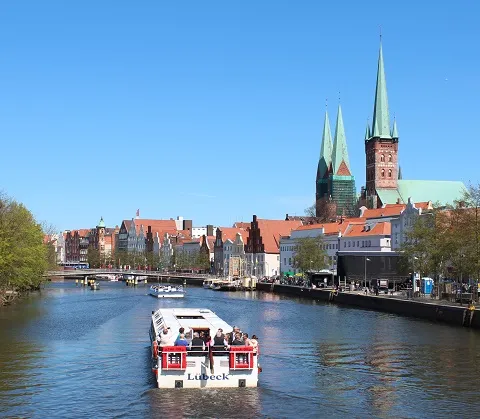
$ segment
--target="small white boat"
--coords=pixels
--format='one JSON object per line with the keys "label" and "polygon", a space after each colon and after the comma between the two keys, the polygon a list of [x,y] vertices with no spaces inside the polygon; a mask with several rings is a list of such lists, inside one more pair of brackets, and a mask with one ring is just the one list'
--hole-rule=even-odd
{"label": "small white boat", "polygon": [[217,283],[222,282],[222,279],[212,278],[208,278],[203,281],[203,288],[208,289],[212,289],[215,285]]}
{"label": "small white boat", "polygon": [[149,295],[153,296],[157,298],[180,298],[184,297],[185,293],[183,286],[179,285],[178,286],[172,285],[152,285],[149,290]]}
{"label": "small white boat", "polygon": [[99,290],[100,288],[100,284],[97,282],[92,282],[90,285],[90,289],[93,290]]}
{"label": "small white boat", "polygon": [[152,368],[155,375],[158,388],[224,388],[257,387],[259,370],[258,361],[258,351],[251,346],[208,346],[204,351],[201,347],[169,346],[158,347],[157,337],[166,327],[173,340],[176,336],[180,327],[184,327],[186,340],[191,343],[194,332],[206,333],[213,337],[218,330],[222,329],[223,333],[232,332],[233,328],[209,309],[179,308],[160,309],[152,313],[151,325],[149,334],[152,344]]}
{"label": "small white boat", "polygon": [[98,280],[100,280],[114,282],[118,281],[118,276],[114,274],[98,274],[94,277]]}

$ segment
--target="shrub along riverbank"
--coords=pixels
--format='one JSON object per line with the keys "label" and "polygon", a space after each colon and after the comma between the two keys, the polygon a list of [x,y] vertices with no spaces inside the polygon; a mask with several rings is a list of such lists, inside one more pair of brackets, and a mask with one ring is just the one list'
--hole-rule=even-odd
{"label": "shrub along riverbank", "polygon": [[7,304],[23,293],[32,290],[39,289],[45,272],[48,266],[48,244],[44,244],[44,233],[41,226],[35,219],[29,210],[22,204],[4,195],[0,195],[0,305]]}

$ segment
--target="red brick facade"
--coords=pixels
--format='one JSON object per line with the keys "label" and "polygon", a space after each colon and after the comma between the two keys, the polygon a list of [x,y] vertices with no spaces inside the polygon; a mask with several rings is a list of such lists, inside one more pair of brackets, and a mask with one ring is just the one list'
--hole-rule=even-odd
{"label": "red brick facade", "polygon": [[365,143],[366,161],[366,192],[367,196],[371,196],[376,195],[376,188],[389,188],[396,189],[398,185],[398,139],[387,139],[373,138]]}

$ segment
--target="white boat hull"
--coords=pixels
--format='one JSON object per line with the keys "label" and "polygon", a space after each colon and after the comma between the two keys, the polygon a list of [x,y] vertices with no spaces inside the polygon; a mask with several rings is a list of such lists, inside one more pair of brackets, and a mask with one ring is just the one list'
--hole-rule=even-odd
{"label": "white boat hull", "polygon": [[184,296],[184,294],[168,293],[152,293],[151,291],[150,295],[157,298],[183,298]]}
{"label": "white boat hull", "polygon": [[213,373],[210,369],[209,357],[187,356],[187,367],[185,371],[163,371],[161,368],[157,370],[156,375],[157,384],[158,388],[225,388],[254,387],[258,387],[258,369],[256,355],[254,358],[254,368],[247,371],[232,371],[229,367],[229,358],[227,354],[223,356],[214,356],[214,364]]}

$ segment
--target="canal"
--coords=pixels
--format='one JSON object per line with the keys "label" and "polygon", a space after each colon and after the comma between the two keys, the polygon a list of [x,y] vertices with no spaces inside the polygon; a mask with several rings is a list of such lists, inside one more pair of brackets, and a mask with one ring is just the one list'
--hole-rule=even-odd
{"label": "canal", "polygon": [[[87,417],[91,418],[112,417],[255,417],[272,418],[305,417],[480,417],[480,403],[477,386],[480,375],[480,332],[372,311],[367,311],[264,293],[248,292],[223,293],[191,287],[183,301],[158,300],[146,295],[146,287],[130,288],[121,283],[103,283],[100,291],[77,287],[70,281],[49,284],[43,291],[9,307],[0,308],[0,417],[59,418]],[[205,390],[156,390],[150,366],[150,345],[148,334],[151,311],[161,307],[208,307],[229,323],[259,337],[262,371],[257,389]]]}

